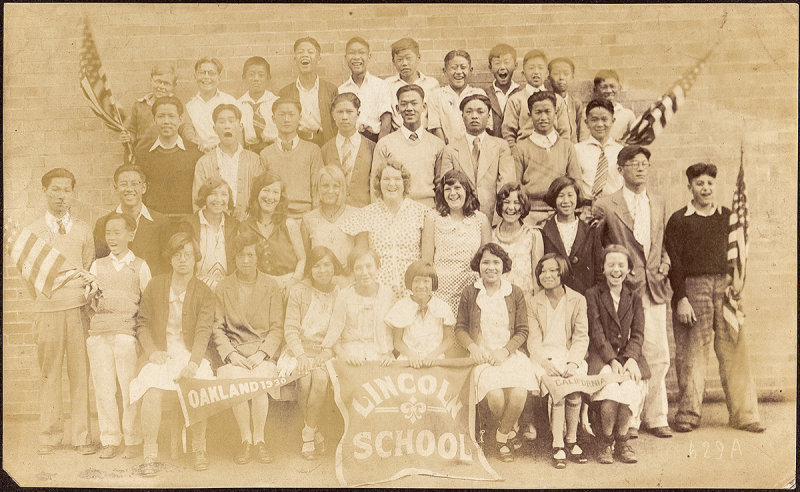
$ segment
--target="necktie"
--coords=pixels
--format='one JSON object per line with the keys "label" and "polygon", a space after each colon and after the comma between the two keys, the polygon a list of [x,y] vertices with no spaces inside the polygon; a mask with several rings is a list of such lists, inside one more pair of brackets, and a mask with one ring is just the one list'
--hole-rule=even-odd
{"label": "necktie", "polygon": [[342,146],[342,169],[346,177],[349,177],[353,167],[352,161],[353,153],[353,145],[350,139],[346,138]]}
{"label": "necktie", "polygon": [[409,137],[410,140],[412,141],[416,141],[419,139],[418,135],[414,132],[412,132]]}
{"label": "necktie", "polygon": [[598,197],[602,192],[606,183],[608,168],[608,161],[603,148],[600,147],[601,152],[599,157],[594,181],[592,189],[592,194],[594,198]]}
{"label": "necktie", "polygon": [[472,152],[473,166],[476,175],[477,177],[477,172],[480,153],[479,140],[476,136],[473,140]]}
{"label": "necktie", "polygon": [[250,101],[245,101],[253,108],[253,125],[256,135],[257,140],[256,144],[262,142],[262,135],[265,128],[266,122],[263,116],[259,110],[261,103],[257,103]]}
{"label": "necktie", "polygon": [[292,143],[290,140],[289,142],[281,141],[281,145],[284,152],[288,152],[292,150]]}
{"label": "necktie", "polygon": [[66,234],[66,229],[64,223],[63,218],[57,220],[59,234],[64,235]]}

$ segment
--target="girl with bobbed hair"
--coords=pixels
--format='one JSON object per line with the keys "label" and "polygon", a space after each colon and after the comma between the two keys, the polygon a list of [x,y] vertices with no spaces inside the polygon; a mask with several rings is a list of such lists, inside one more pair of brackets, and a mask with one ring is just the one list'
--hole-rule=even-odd
{"label": "girl with bobbed hair", "polygon": [[530,202],[524,189],[519,182],[505,183],[497,194],[496,211],[501,220],[493,229],[491,240],[501,246],[508,254],[513,261],[511,271],[506,274],[506,278],[513,284],[519,286],[527,295],[531,295],[540,289],[534,281],[534,268],[537,263],[544,253],[542,236],[539,230],[527,224],[523,223],[523,219],[530,213]]}

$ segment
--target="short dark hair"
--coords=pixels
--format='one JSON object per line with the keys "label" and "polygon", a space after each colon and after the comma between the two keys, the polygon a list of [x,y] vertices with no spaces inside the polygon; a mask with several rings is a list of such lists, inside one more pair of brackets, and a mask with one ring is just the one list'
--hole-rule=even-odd
{"label": "short dark hair", "polygon": [[511,46],[505,43],[501,43],[494,46],[490,51],[488,55],[488,62],[490,67],[493,58],[497,58],[501,57],[506,54],[510,54],[514,59],[516,63],[517,53],[515,49]]}
{"label": "short dark hair", "polygon": [[261,215],[261,210],[259,202],[259,194],[264,187],[269,186],[276,182],[280,182],[281,191],[281,195],[272,217],[272,223],[278,225],[284,222],[288,209],[288,198],[286,195],[286,189],[285,184],[282,179],[278,175],[268,171],[254,178],[251,187],[251,191],[248,203],[248,212],[249,216],[259,219]]}
{"label": "short dark hair", "polygon": [[147,182],[147,177],[144,171],[140,166],[133,164],[123,164],[116,168],[113,175],[113,180],[116,185],[119,177],[122,173],[129,172],[135,172],[139,174],[143,182]]}
{"label": "short dark hair", "polygon": [[463,112],[464,109],[467,104],[468,103],[474,100],[478,100],[484,103],[487,107],[487,108],[491,109],[491,102],[489,98],[483,94],[472,94],[464,98],[463,98],[459,105],[459,109]]}
{"label": "short dark hair", "polygon": [[570,265],[566,258],[559,254],[554,252],[550,252],[542,256],[535,266],[535,279],[539,287],[543,287],[539,278],[542,272],[544,262],[551,259],[555,260],[558,266],[562,286],[565,275],[570,271]]}
{"label": "short dark hair", "polygon": [[511,271],[512,261],[508,254],[499,244],[492,242],[488,242],[480,247],[470,261],[470,267],[472,271],[479,272],[480,270],[480,263],[485,252],[488,252],[500,258],[503,264],[503,269],[502,273],[507,273]]}
{"label": "short dark hair", "polygon": [[312,278],[312,269],[318,262],[325,258],[330,258],[334,268],[334,275],[341,275],[344,269],[337,257],[330,249],[324,246],[315,246],[309,251],[304,269],[304,274],[306,278]]}
{"label": "short dark hair", "polygon": [[[225,246],[230,248],[230,255],[235,258],[246,246],[257,246],[259,242],[259,237],[253,230],[243,230],[237,233],[232,239],[229,245]],[[256,248],[257,257],[259,254],[259,248],[257,247]]]}
{"label": "short dark hair", "polygon": [[520,223],[529,214],[531,206],[526,193],[520,182],[511,182],[503,185],[497,193],[495,207],[495,212],[502,218],[503,201],[514,191],[518,192],[518,197],[520,204]]}
{"label": "short dark hair", "polygon": [[626,247],[622,245],[618,244],[609,244],[603,249],[601,257],[601,269],[603,269],[606,258],[608,254],[613,253],[619,253],[623,254],[627,257],[629,270],[633,270],[634,265],[632,257],[630,253]]}
{"label": "short dark hair", "polygon": [[574,178],[564,175],[566,176],[559,176],[552,181],[544,197],[544,202],[555,210],[556,206],[555,201],[559,194],[563,189],[571,186],[574,188],[576,195],[576,208],[582,206],[584,199],[583,194],[580,187]]}
{"label": "short dark hair", "polygon": [[302,43],[306,42],[311,44],[314,46],[318,53],[321,53],[321,49],[320,45],[318,41],[312,37],[301,37],[294,42],[293,48],[293,52],[297,50],[298,46]]}
{"label": "short dark hair", "polygon": [[74,189],[76,184],[76,180],[74,174],[70,171],[65,168],[58,167],[50,170],[43,175],[41,179],[41,184],[43,188],[48,188],[51,182],[54,178],[67,178],[71,180],[72,188]]}
{"label": "short dark hair", "polygon": [[177,96],[171,95],[156,98],[152,105],[151,112],[154,117],[157,111],[158,107],[162,105],[174,105],[176,108],[179,116],[183,115],[184,111],[184,105]]}
{"label": "short dark hair", "polygon": [[461,57],[465,58],[468,62],[471,67],[471,56],[467,51],[463,50],[451,50],[445,55],[444,60],[444,64],[446,68],[448,62],[457,57]]}
{"label": "short dark hair", "polygon": [[528,51],[524,56],[523,61],[523,67],[530,60],[536,58],[543,58],[546,63],[548,59],[546,55],[543,51],[536,49]]}
{"label": "short dark hair", "polygon": [[411,290],[413,279],[418,276],[427,277],[432,280],[432,290],[435,291],[438,289],[438,277],[433,264],[429,261],[420,259],[412,263],[407,267],[404,278],[405,286],[408,290]]}
{"label": "short dark hair", "polygon": [[646,147],[637,145],[629,145],[620,150],[618,154],[617,160],[617,164],[620,168],[628,161],[634,158],[636,155],[641,154],[645,155],[648,160],[651,158],[651,153]]}
{"label": "short dark hair", "polygon": [[242,117],[241,110],[234,104],[218,104],[214,109],[212,113],[212,122],[216,123],[217,118],[222,111],[229,110],[233,112],[237,120],[241,121],[241,115]]}
{"label": "short dark hair", "polygon": [[347,51],[352,44],[357,44],[355,43],[361,44],[367,47],[367,50],[370,51],[370,45],[364,38],[357,36],[348,40],[345,47],[345,51]]}
{"label": "short dark hair", "polygon": [[202,64],[206,63],[210,63],[214,64],[216,68],[218,73],[221,74],[223,69],[223,66],[219,59],[212,57],[202,57],[194,64],[194,71],[197,72],[200,68]]}
{"label": "short dark hair", "polygon": [[557,107],[556,104],[557,99],[555,93],[551,91],[546,90],[536,92],[530,96],[527,100],[527,105],[529,112],[532,112],[532,107],[535,103],[547,100],[551,102],[554,109]]}
{"label": "short dark hair", "polygon": [[358,110],[361,106],[361,101],[359,97],[354,93],[350,92],[346,92],[337,94],[333,99],[331,103],[330,110],[332,113],[336,106],[336,105],[343,101],[347,101],[351,103]]}
{"label": "short dark hair", "polygon": [[552,73],[552,66],[557,63],[565,63],[569,65],[573,75],[575,71],[575,66],[574,62],[570,59],[565,57],[558,57],[551,60],[548,64],[548,71]]}
{"label": "short dark hair", "polygon": [[399,40],[391,44],[391,56],[394,61],[394,58],[399,52],[404,50],[409,49],[415,52],[419,56],[420,54],[419,45],[413,38],[407,37]]}
{"label": "short dark hair", "polygon": [[186,244],[192,244],[194,259],[196,263],[202,259],[202,254],[199,245],[189,232],[181,231],[172,235],[168,241],[163,253],[164,258],[169,261],[175,254],[184,248]]}
{"label": "short dark hair", "polygon": [[376,252],[370,248],[366,247],[355,247],[348,255],[347,262],[348,270],[352,273],[354,266],[355,262],[362,257],[367,255],[372,257],[374,261],[377,268],[380,268],[381,264],[380,256]]}
{"label": "short dark hair", "polygon": [[243,65],[242,74],[242,78],[245,78],[247,70],[252,66],[261,66],[265,67],[266,71],[267,78],[271,78],[271,68],[269,64],[265,58],[258,56],[254,56],[247,59]]}
{"label": "short dark hair", "polygon": [[685,172],[689,183],[690,183],[696,178],[703,175],[707,175],[713,178],[717,177],[717,166],[711,163],[707,163],[699,162],[701,163],[696,163],[688,167]]}
{"label": "short dark hair", "polygon": [[274,101],[271,108],[272,112],[275,113],[277,108],[282,105],[286,105],[290,104],[294,106],[298,111],[298,112],[302,113],[302,105],[298,99],[284,97],[280,97]]}
{"label": "short dark hair", "polygon": [[424,100],[425,96],[425,92],[423,88],[416,84],[408,84],[399,88],[396,92],[396,96],[398,100],[403,93],[410,92],[415,92],[419,94]]}
{"label": "short dark hair", "polygon": [[604,69],[597,72],[593,81],[595,87],[601,83],[605,80],[609,79],[613,79],[621,83],[620,77],[616,71],[611,69]]}
{"label": "short dark hair", "polygon": [[453,168],[446,172],[437,183],[435,189],[434,198],[436,211],[443,217],[449,215],[451,211],[444,196],[444,187],[447,185],[452,185],[459,182],[465,190],[465,199],[462,212],[465,217],[470,217],[479,209],[480,205],[475,189],[467,176],[461,169]]}
{"label": "short dark hair", "polygon": [[106,227],[109,221],[114,220],[122,220],[125,224],[128,231],[133,232],[137,229],[137,224],[135,218],[128,214],[116,212],[112,212],[105,217],[102,224],[102,230],[105,232]]}
{"label": "short dark hair", "polygon": [[197,197],[194,204],[201,209],[205,207],[208,196],[216,189],[223,186],[228,190],[229,197],[228,200],[228,212],[230,213],[233,209],[234,202],[232,189],[229,184],[225,180],[218,176],[211,176],[205,180],[198,190]]}
{"label": "short dark hair", "polygon": [[613,117],[614,113],[614,107],[610,100],[602,99],[598,99],[594,98],[586,105],[585,112],[585,116],[588,117],[589,112],[593,109],[598,108],[602,108],[609,112]]}

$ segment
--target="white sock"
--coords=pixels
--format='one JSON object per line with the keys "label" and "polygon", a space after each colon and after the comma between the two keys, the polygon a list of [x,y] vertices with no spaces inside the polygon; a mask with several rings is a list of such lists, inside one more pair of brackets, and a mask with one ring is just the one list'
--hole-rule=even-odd
{"label": "white sock", "polygon": [[311,428],[306,423],[303,428],[301,434],[303,442],[304,441],[313,441],[315,436],[316,430],[315,428]]}
{"label": "white sock", "polygon": [[508,433],[501,433],[498,429],[496,432],[496,441],[500,443],[505,443],[508,441],[509,435]]}

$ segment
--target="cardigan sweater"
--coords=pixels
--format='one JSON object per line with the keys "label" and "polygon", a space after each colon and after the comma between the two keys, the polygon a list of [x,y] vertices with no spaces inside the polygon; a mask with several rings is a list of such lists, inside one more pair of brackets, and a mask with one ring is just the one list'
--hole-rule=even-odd
{"label": "cardigan sweater", "polygon": [[[291,354],[296,357],[305,353],[303,346],[301,334],[303,320],[307,314],[312,298],[313,289],[309,280],[295,284],[290,288],[286,308],[286,313],[284,327],[284,335],[287,347]],[[334,302],[339,289],[334,287],[332,294]]]}
{"label": "cardigan sweater", "polygon": [[[454,330],[456,339],[463,348],[468,349],[469,345],[478,340],[481,329],[481,310],[475,301],[480,290],[471,284],[465,287],[461,295],[456,323]],[[511,355],[518,349],[527,353],[526,342],[529,330],[526,302],[523,292],[519,287],[513,284],[511,294],[505,297],[509,315],[509,329],[511,333],[511,337],[504,347]]]}
{"label": "cardigan sweater", "polygon": [[[239,155],[237,177],[236,183],[227,183],[236,191],[236,198],[232,216],[239,220],[246,218],[251,189],[251,184],[254,178],[262,173],[263,169],[258,155],[248,150],[242,149]],[[214,177],[221,178],[216,150],[205,154],[198,160],[194,172],[192,195],[193,211],[197,212],[199,208],[195,202],[200,188],[208,178]]]}
{"label": "cardigan sweater", "polygon": [[[568,352],[568,362],[572,362],[578,365],[585,359],[589,343],[586,300],[584,296],[565,286],[565,316],[566,348]],[[548,324],[547,319],[547,305],[549,301],[544,290],[541,290],[528,300],[528,310],[529,332],[527,347],[531,357],[538,358],[543,344],[543,340],[547,337]]]}

